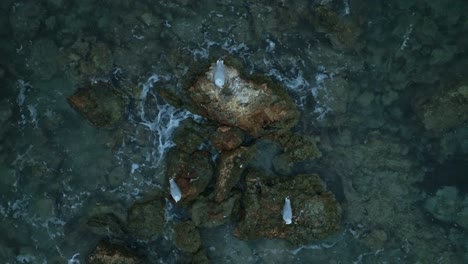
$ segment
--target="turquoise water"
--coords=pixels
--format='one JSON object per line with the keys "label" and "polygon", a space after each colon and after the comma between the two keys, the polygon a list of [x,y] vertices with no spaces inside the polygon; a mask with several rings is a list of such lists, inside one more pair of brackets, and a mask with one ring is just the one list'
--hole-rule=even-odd
{"label": "turquoise water", "polygon": [[[202,1],[195,3],[188,1],[76,1],[42,0],[38,1],[1,1],[0,55],[0,259],[2,263],[73,263],[72,259],[82,263],[99,240],[111,235],[92,232],[86,223],[96,213],[112,213],[125,220],[130,205],[155,190],[164,190],[165,153],[173,146],[172,136],[179,123],[187,119],[202,120],[178,104],[172,105],[162,99],[161,94],[169,94],[175,104],[187,84],[190,69],[230,55],[242,61],[246,71],[268,76],[285,86],[302,114],[294,132],[315,138],[323,157],[297,165],[294,173],[317,172],[336,195],[344,210],[341,229],[326,239],[303,245],[291,245],[281,240],[240,241],[231,234],[235,223],[201,230],[202,245],[211,263],[468,263],[468,196],[467,192],[468,158],[468,56],[468,3],[464,1],[398,1],[370,3],[363,1]],[[113,129],[96,128],[68,104],[67,99],[77,88],[90,81],[116,84],[131,100],[123,122]],[[146,258],[149,263],[186,263],[185,255],[174,245],[171,223],[178,220],[168,202],[164,235],[152,242],[130,240],[122,242]]]}

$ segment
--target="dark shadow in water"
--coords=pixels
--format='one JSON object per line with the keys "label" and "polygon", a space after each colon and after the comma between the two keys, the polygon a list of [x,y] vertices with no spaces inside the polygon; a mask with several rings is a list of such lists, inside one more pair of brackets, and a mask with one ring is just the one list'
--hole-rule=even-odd
{"label": "dark shadow in water", "polygon": [[429,193],[434,193],[443,186],[453,186],[457,187],[460,192],[464,193],[468,193],[468,160],[465,158],[458,157],[453,159],[449,160],[435,166],[432,171],[428,172],[425,176],[425,179],[421,183],[419,187]]}

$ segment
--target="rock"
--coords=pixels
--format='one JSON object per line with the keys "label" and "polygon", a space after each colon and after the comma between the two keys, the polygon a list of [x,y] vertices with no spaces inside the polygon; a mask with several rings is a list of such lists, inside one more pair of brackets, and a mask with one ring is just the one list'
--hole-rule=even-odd
{"label": "rock", "polygon": [[[324,184],[316,174],[306,175],[298,175],[287,179],[281,178],[268,178],[255,171],[251,171],[246,177],[246,192],[241,201],[244,211],[241,215],[243,216],[235,229],[234,233],[238,238],[248,240],[258,239],[264,237],[269,239],[278,238],[284,239],[294,244],[304,244],[309,242],[314,239],[322,239],[334,232],[340,227],[341,209],[333,194],[326,190]],[[282,210],[285,197],[289,197],[291,202],[292,210],[292,224],[286,225],[282,218]]]}
{"label": "rock", "polygon": [[257,137],[273,133],[280,133],[288,131],[298,122],[299,113],[285,88],[273,84],[267,80],[261,80],[260,77],[255,80],[242,77],[237,69],[225,62],[225,83],[222,90],[214,84],[213,73],[216,65],[212,65],[209,69],[196,78],[192,85],[188,89],[190,99],[195,112],[204,117],[222,124],[240,128],[253,137]]}
{"label": "rock", "polygon": [[459,127],[468,122],[468,85],[464,84],[448,89],[443,89],[442,92],[438,93],[423,101],[416,103],[414,107],[417,114],[427,130],[435,132],[445,132],[455,128]]}
{"label": "rock", "polygon": [[324,5],[320,4],[313,7],[312,10],[312,14],[309,18],[316,29],[323,32],[327,33],[330,40],[333,46],[338,49],[357,49],[363,45],[358,45],[358,38],[361,32],[360,29],[359,24],[352,20],[347,20],[341,19],[340,15],[333,11],[331,7]]}
{"label": "rock", "polygon": [[297,134],[288,133],[286,134],[280,135],[273,138],[276,141],[281,144],[283,148],[283,153],[280,155],[294,163],[304,161],[308,159],[313,159],[320,158],[322,154],[321,153],[315,143],[315,140],[311,137],[306,136]]}
{"label": "rock", "polygon": [[86,222],[86,226],[95,234],[104,237],[119,238],[123,238],[126,232],[124,224],[122,220],[117,216],[112,213],[106,213],[102,214],[95,215],[89,218]]}
{"label": "rock", "polygon": [[205,143],[208,139],[209,135],[213,133],[213,128],[206,124],[200,124],[196,122],[191,118],[188,118],[181,122],[179,126],[174,132],[173,136],[173,140],[177,147],[177,149],[185,153],[190,154],[199,149],[201,145]]}
{"label": "rock", "polygon": [[202,197],[196,200],[190,209],[191,218],[195,225],[199,227],[205,227],[209,228],[214,227],[225,224],[230,221],[234,217],[238,216],[240,194],[236,193],[223,202],[219,203],[214,202],[212,197]]}
{"label": "rock", "polygon": [[141,261],[136,254],[130,251],[124,247],[114,244],[112,244],[106,241],[100,241],[90,254],[87,257],[86,263],[91,264],[134,264],[141,263]]}
{"label": "rock", "polygon": [[178,248],[184,251],[192,253],[196,253],[201,246],[201,239],[200,234],[195,224],[191,221],[185,221],[178,224],[175,228],[176,235],[175,242]]}
{"label": "rock", "polygon": [[244,139],[244,135],[242,131],[236,128],[227,126],[220,126],[211,136],[211,140],[213,144],[218,150],[223,151],[231,150],[235,149],[240,146]]}
{"label": "rock", "polygon": [[248,147],[240,147],[232,151],[228,151],[222,152],[220,157],[219,164],[219,173],[218,177],[216,181],[215,190],[215,200],[218,204],[223,201],[229,197],[231,189],[239,182],[242,173],[245,169],[251,158],[255,155],[256,151],[255,147],[246,148]]}
{"label": "rock", "polygon": [[135,202],[129,210],[128,215],[128,226],[129,230],[133,235],[139,239],[144,240],[151,240],[155,237],[159,236],[162,232],[165,224],[165,218],[164,213],[165,203],[163,199],[158,197],[148,201]]}
{"label": "rock", "polygon": [[38,33],[40,28],[41,22],[44,18],[46,11],[39,1],[26,1],[13,5],[10,12],[9,17],[10,22],[16,41],[20,42],[33,39]]}
{"label": "rock", "polygon": [[452,186],[445,186],[437,191],[435,195],[430,197],[426,200],[423,207],[437,219],[446,222],[453,222],[455,219],[460,209],[461,201],[462,199],[459,193],[457,188]]}
{"label": "rock", "polygon": [[170,150],[167,156],[166,162],[167,166],[167,170],[166,174],[167,182],[172,178],[179,187],[182,193],[182,199],[177,203],[188,203],[196,199],[205,189],[212,178],[214,174],[210,153],[206,151],[197,151],[191,154],[187,154],[175,148]]}
{"label": "rock", "polygon": [[59,69],[58,59],[59,55],[59,50],[57,46],[53,40],[48,38],[43,38],[35,41],[32,47],[31,57],[28,66],[33,73],[33,78],[44,80],[49,80],[55,75],[56,75]]}
{"label": "rock", "polygon": [[109,83],[107,82],[96,82],[86,84],[78,88],[72,96],[68,97],[68,101],[71,106],[86,117],[93,126],[100,128],[114,128],[122,119],[124,117],[128,101],[121,92],[120,92]]}

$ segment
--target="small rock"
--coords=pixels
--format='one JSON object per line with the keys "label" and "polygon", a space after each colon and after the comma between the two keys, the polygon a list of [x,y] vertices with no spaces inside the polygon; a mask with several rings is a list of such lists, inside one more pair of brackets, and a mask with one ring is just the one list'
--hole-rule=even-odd
{"label": "small rock", "polygon": [[251,158],[255,155],[256,151],[255,147],[246,148],[248,147],[240,147],[232,151],[228,151],[222,152],[219,162],[219,173],[218,177],[216,181],[215,190],[215,201],[219,203],[223,201],[229,197],[231,189],[237,184],[240,179],[242,173],[245,169]]}
{"label": "small rock", "polygon": [[438,93],[422,101],[416,103],[414,107],[417,114],[427,130],[437,132],[445,132],[455,128],[459,127],[468,122],[468,85],[465,84],[454,87],[450,89],[443,89]]}
{"label": "small rock", "polygon": [[133,264],[142,263],[139,259],[136,254],[130,251],[124,247],[114,244],[112,244],[106,241],[101,241],[93,250],[87,257],[86,263],[91,264]]}
{"label": "small rock", "polygon": [[221,151],[232,150],[237,148],[240,146],[244,139],[244,135],[241,130],[238,129],[233,127],[225,126],[220,126],[216,131],[211,137],[211,140],[213,144],[217,149]]}
{"label": "small rock", "polygon": [[100,128],[113,128],[119,123],[125,114],[128,101],[127,100],[122,93],[121,93],[109,83],[105,82],[98,82],[94,83],[89,83],[78,88],[74,94],[68,98],[69,104],[76,110],[81,113],[90,121],[93,126]]}
{"label": "small rock", "polygon": [[163,230],[165,222],[165,218],[164,213],[165,203],[162,198],[159,197],[154,199],[147,201],[136,202],[129,210],[128,217],[128,223],[129,231],[139,239],[146,240],[151,240],[161,234]]}
{"label": "small rock", "polygon": [[205,227],[209,228],[219,226],[231,221],[232,218],[238,216],[240,193],[236,193],[223,202],[219,203],[213,202],[211,197],[202,197],[196,200],[190,209],[191,217],[196,226],[201,227]]}
{"label": "small rock", "polygon": [[175,243],[181,250],[186,251],[192,253],[196,253],[201,246],[201,239],[200,234],[195,224],[191,221],[185,221],[178,224],[175,228],[176,234]]}

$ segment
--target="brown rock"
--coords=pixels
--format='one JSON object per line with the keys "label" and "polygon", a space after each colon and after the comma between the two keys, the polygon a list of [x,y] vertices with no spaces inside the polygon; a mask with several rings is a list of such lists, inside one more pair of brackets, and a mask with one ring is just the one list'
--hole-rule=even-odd
{"label": "brown rock", "polygon": [[215,201],[219,203],[223,201],[228,198],[231,190],[237,183],[246,167],[246,165],[255,154],[255,148],[240,147],[240,148],[230,151],[222,152],[219,162],[219,174],[216,182],[215,191]]}
{"label": "brown rock", "polygon": [[168,153],[167,160],[167,166],[168,166],[166,174],[168,183],[167,186],[169,186],[169,179],[173,179],[179,187],[182,193],[182,199],[177,203],[187,203],[194,200],[203,192],[213,176],[213,170],[210,153],[203,151],[197,151],[191,154],[186,153],[177,149],[173,149]]}
{"label": "brown rock", "polygon": [[86,117],[90,121],[93,126],[100,128],[113,128],[119,123],[125,114],[125,110],[127,105],[127,99],[115,88],[109,82],[97,82],[95,83],[88,83],[78,88],[72,96],[68,97],[68,101],[71,106]]}
{"label": "brown rock", "polygon": [[[314,239],[322,239],[335,231],[340,227],[341,213],[341,209],[333,194],[325,189],[325,187],[319,176],[314,174],[308,175],[298,175],[287,179],[266,177],[257,172],[251,171],[246,178],[246,192],[242,199],[242,205],[244,209],[243,217],[238,224],[234,232],[238,238],[250,240],[265,237],[270,239],[275,238],[280,238],[285,239],[294,244],[303,244],[309,242]],[[286,196],[290,198],[292,210],[292,224],[286,225],[282,217],[282,210]]]}
{"label": "brown rock", "polygon": [[238,127],[252,136],[257,137],[271,133],[287,131],[297,123],[299,112],[284,88],[274,85],[268,81],[253,80],[245,79],[241,76],[238,70],[228,65],[225,65],[225,84],[222,90],[214,84],[213,77],[214,65],[205,72],[199,76],[188,90],[190,98],[197,113],[211,120],[231,126]]}
{"label": "brown rock", "polygon": [[135,254],[131,252],[127,249],[123,247],[118,245],[112,244],[106,241],[101,241],[88,256],[86,263],[91,264],[136,264],[141,262]]}
{"label": "brown rock", "polygon": [[220,126],[216,131],[211,137],[211,140],[213,144],[217,149],[222,151],[231,150],[235,149],[240,146],[244,139],[244,135],[241,130],[238,129],[233,127],[225,126]]}

